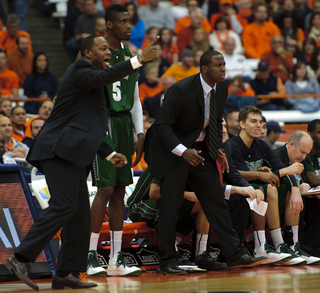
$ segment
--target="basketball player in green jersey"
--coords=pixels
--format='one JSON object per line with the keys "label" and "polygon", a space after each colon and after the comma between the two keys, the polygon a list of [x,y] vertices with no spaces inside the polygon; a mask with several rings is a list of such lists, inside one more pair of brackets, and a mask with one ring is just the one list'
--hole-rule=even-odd
{"label": "basketball player in green jersey", "polygon": [[[127,156],[128,164],[118,170],[113,164],[106,163],[97,156],[93,166],[93,182],[98,188],[97,193],[92,205],[91,212],[91,236],[88,260],[87,276],[105,274],[112,276],[122,276],[140,274],[142,271],[138,267],[130,266],[126,263],[125,259],[121,252],[122,234],[124,214],[124,203],[125,187],[132,183],[131,162],[131,156],[136,151],[136,159],[133,166],[137,164],[140,160],[143,152],[144,141],[142,107],[139,98],[137,79],[137,73],[134,73],[117,82],[106,87],[109,97],[110,119],[107,133],[104,139],[117,151]],[[121,40],[129,40],[131,32],[131,26],[129,13],[125,7],[121,5],[116,4],[111,6],[106,10],[105,17],[107,25],[107,32],[106,39],[110,47],[111,54],[110,65],[115,65],[116,63],[124,61],[131,57],[129,49],[121,43]],[[109,207],[108,212],[110,227],[110,236],[111,244],[109,265],[107,270],[103,269],[99,264],[96,251],[101,228],[104,218],[106,210],[106,206],[109,201]],[[138,139],[134,144],[133,132],[135,128]]]}

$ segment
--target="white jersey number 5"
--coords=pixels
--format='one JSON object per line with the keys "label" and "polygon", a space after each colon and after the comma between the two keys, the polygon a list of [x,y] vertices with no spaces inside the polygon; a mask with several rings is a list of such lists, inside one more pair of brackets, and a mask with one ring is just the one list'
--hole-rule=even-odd
{"label": "white jersey number 5", "polygon": [[118,81],[114,83],[113,84],[113,91],[112,89],[113,99],[116,101],[121,101],[121,83],[122,82]]}

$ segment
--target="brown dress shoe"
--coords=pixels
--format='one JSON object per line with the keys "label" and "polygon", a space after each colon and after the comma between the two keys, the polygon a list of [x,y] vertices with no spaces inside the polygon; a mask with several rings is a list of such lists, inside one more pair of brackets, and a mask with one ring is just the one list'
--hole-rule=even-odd
{"label": "brown dress shoe", "polygon": [[16,256],[11,256],[4,264],[11,272],[15,273],[20,280],[24,282],[33,289],[37,291],[39,291],[39,289],[36,283],[33,282],[30,277],[30,268],[29,263],[22,263],[17,261],[15,257]]}
{"label": "brown dress shoe", "polygon": [[94,283],[89,283],[83,282],[72,273],[71,273],[67,276],[62,278],[55,275],[53,276],[52,281],[52,289],[63,289],[66,287],[73,289],[89,288],[98,286]]}

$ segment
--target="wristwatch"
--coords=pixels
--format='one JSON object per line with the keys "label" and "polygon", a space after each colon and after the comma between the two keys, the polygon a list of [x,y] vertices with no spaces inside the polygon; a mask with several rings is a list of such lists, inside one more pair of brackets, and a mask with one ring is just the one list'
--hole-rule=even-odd
{"label": "wristwatch", "polygon": [[144,57],[140,54],[138,55],[137,56],[138,61],[140,64],[144,64]]}

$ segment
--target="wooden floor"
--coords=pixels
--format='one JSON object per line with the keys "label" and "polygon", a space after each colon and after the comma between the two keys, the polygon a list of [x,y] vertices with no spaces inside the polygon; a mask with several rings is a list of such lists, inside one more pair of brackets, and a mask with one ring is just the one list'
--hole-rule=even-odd
{"label": "wooden floor", "polygon": [[[216,292],[256,292],[289,293],[299,293],[320,292],[320,266],[300,266],[296,267],[274,266],[262,266],[252,269],[244,269],[238,270],[191,274],[183,276],[168,276],[160,275],[155,272],[147,272],[137,277],[109,277],[105,278],[101,277],[91,278],[85,280],[98,283],[98,287],[84,290],[70,290],[66,289],[62,292],[83,293],[107,292],[112,293],[152,293],[175,292],[203,293]],[[18,281],[14,282],[0,283],[0,292],[35,292],[23,283]],[[52,292],[51,287],[50,279],[42,279],[40,280],[35,280],[39,287],[41,292]]]}

